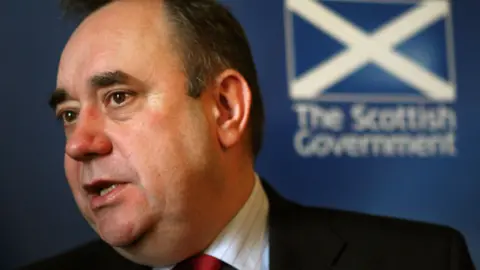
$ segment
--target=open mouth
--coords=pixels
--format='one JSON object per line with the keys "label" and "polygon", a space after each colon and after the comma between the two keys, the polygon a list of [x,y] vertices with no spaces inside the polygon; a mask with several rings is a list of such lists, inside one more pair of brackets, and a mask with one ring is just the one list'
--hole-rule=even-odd
{"label": "open mouth", "polygon": [[109,193],[115,189],[118,185],[116,184],[114,184],[106,188],[102,188],[98,193],[99,196],[103,196]]}
{"label": "open mouth", "polygon": [[121,195],[127,188],[129,183],[116,181],[116,182],[104,180],[99,180],[84,186],[84,188],[87,192],[90,199],[90,206],[92,210],[97,210],[109,206],[117,204],[123,199]]}
{"label": "open mouth", "polygon": [[107,181],[99,180],[101,181],[95,181],[94,183],[84,186],[84,187],[88,194],[95,197],[98,196],[103,196],[107,195],[111,193],[120,186],[125,184],[127,183],[121,183],[117,182]]}

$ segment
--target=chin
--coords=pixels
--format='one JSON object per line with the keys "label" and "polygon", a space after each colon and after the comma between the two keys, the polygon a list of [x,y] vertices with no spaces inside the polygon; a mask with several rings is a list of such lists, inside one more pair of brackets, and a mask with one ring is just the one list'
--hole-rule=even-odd
{"label": "chin", "polygon": [[135,242],[137,241],[138,237],[134,232],[133,230],[133,226],[126,226],[126,228],[111,228],[107,230],[98,230],[97,232],[101,239],[110,245],[114,247],[122,247],[130,245]]}
{"label": "chin", "polygon": [[143,237],[142,237],[128,245],[120,247],[112,247],[115,251],[128,260],[140,265],[151,267],[164,267],[172,265],[186,258],[188,254],[180,252],[175,252],[175,250],[165,250],[161,248],[157,250],[158,249],[152,249],[152,246],[148,244],[149,241]]}
{"label": "chin", "polygon": [[153,267],[162,266],[173,264],[173,261],[165,263],[165,259],[162,257],[162,253],[153,252],[149,251],[148,242],[147,238],[148,238],[147,234],[143,234],[137,238],[132,241],[128,242],[123,242],[123,245],[117,245],[113,246],[113,249],[125,258],[133,262],[141,265]]}
{"label": "chin", "polygon": [[164,234],[160,233],[161,237],[154,237],[159,232],[152,228],[152,230],[147,230],[140,234],[135,238],[123,238],[123,240],[128,240],[130,241],[116,242],[117,244],[121,243],[124,245],[114,245],[113,247],[120,255],[133,262],[142,265],[152,267],[163,267],[174,264],[190,255],[190,249],[183,244],[175,244],[180,242],[178,238],[171,234]]}
{"label": "chin", "polygon": [[126,218],[118,220],[104,220],[98,223],[95,230],[102,240],[109,244],[110,246],[120,248],[127,248],[136,245],[140,240],[148,229],[150,227],[148,223],[139,218],[131,218],[129,222]]}

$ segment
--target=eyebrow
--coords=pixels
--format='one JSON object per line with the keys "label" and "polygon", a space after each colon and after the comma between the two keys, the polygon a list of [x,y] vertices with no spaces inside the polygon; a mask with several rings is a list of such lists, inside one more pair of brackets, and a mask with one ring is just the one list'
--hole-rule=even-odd
{"label": "eyebrow", "polygon": [[62,103],[73,99],[67,92],[65,89],[61,88],[57,88],[51,95],[49,101],[49,106],[54,110],[56,110],[57,106]]}
{"label": "eyebrow", "polygon": [[[108,71],[93,75],[89,80],[90,86],[95,89],[104,88],[116,85],[122,84],[126,84],[128,80],[129,76],[125,72],[118,70],[114,71]],[[49,106],[54,110],[56,110],[57,106],[62,103],[74,99],[64,88],[58,88],[53,91],[50,97],[49,102]]]}
{"label": "eyebrow", "polygon": [[90,78],[90,85],[94,88],[100,88],[109,87],[114,85],[123,84],[127,83],[128,78],[127,74],[119,70],[111,72],[105,72],[98,74],[95,75]]}

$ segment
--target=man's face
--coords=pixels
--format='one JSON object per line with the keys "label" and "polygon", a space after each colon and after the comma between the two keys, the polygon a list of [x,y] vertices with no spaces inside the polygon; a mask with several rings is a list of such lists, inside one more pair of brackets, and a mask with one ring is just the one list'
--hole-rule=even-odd
{"label": "man's face", "polygon": [[223,186],[216,173],[216,163],[221,149],[214,136],[214,119],[208,98],[194,99],[186,95],[186,81],[178,55],[174,50],[167,32],[173,30],[162,21],[161,6],[144,7],[135,2],[119,1],[104,8],[84,21],[71,38],[63,52],[58,75],[58,88],[65,90],[67,98],[57,106],[56,112],[64,121],[67,140],[65,152],[65,168],[68,181],[79,208],[86,219],[100,236],[108,243],[125,250],[149,234],[154,232],[163,237],[153,240],[161,243],[158,254],[168,256],[168,251],[179,247],[185,239],[195,233],[193,228],[207,228],[208,212],[200,209],[211,209],[213,214],[218,204],[215,198],[221,193]]}

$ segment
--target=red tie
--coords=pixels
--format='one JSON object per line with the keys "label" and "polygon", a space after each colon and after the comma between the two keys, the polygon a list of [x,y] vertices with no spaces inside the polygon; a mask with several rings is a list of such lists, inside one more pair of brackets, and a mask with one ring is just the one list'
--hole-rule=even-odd
{"label": "red tie", "polygon": [[174,267],[173,270],[220,270],[222,266],[222,262],[216,258],[209,255],[203,254],[201,255],[195,256],[181,262]]}

